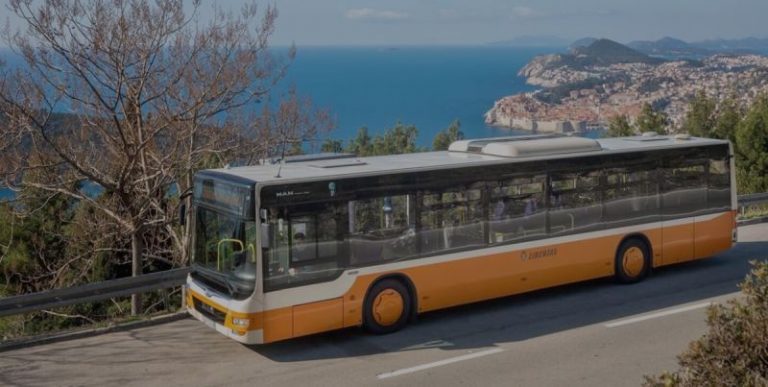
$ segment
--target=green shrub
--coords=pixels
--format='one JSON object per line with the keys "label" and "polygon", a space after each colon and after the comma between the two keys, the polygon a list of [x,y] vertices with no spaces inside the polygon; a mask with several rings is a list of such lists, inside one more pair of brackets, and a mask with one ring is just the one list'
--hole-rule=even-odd
{"label": "green shrub", "polygon": [[681,368],[674,372],[666,372],[658,376],[646,377],[645,385],[650,386],[768,386],[768,262],[753,262],[751,272],[740,285],[744,298],[739,300],[732,300],[723,305],[714,305],[708,309],[708,320],[709,332],[699,339],[691,343],[687,351],[677,357]]}

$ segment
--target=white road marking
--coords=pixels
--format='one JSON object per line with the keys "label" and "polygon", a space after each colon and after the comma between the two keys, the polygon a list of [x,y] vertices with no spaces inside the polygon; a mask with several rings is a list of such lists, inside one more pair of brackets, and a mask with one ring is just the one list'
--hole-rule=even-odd
{"label": "white road marking", "polygon": [[454,346],[454,344],[450,342],[443,340],[434,340],[428,342],[407,347],[400,349],[400,351],[407,351],[421,349],[436,348]]}
{"label": "white road marking", "polygon": [[377,375],[377,379],[384,379],[411,373],[455,363],[498,353],[504,350],[501,348],[492,348],[490,349],[450,358],[434,362],[397,370],[396,371],[388,372]]}
{"label": "white road marking", "polygon": [[707,307],[711,305],[713,302],[706,302],[687,306],[671,309],[649,314],[642,315],[634,317],[605,324],[605,327],[609,328],[613,328],[621,326],[635,323],[647,320],[666,316],[689,311]]}

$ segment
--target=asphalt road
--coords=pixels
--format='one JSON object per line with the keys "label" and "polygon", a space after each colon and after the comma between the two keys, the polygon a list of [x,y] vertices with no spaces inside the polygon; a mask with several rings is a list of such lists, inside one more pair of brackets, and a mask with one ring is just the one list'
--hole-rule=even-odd
{"label": "asphalt road", "polygon": [[385,336],[371,336],[355,328],[259,347],[245,347],[224,337],[192,319],[0,353],[0,385],[36,386],[53,385],[133,386],[220,385],[353,386],[372,385],[499,385],[640,386],[644,375],[677,368],[675,357],[706,330],[706,306],[712,302],[722,302],[739,296],[737,285],[748,271],[750,259],[768,259],[768,224],[740,227],[740,242],[730,251],[706,260],[660,269],[644,282],[632,285],[617,285],[608,278],[426,314],[403,331]]}

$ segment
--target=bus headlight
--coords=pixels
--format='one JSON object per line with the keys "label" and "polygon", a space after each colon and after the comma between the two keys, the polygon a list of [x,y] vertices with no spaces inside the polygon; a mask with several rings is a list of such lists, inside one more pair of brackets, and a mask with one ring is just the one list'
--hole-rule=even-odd
{"label": "bus headlight", "polygon": [[232,324],[237,327],[248,327],[250,324],[250,319],[246,318],[233,318],[232,320]]}

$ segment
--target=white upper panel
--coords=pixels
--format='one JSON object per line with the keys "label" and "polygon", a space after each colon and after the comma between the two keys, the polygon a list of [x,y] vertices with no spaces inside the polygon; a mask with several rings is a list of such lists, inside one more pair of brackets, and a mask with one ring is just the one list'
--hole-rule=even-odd
{"label": "white upper panel", "polygon": [[693,137],[679,139],[674,136],[641,136],[610,138],[596,140],[576,137],[534,136],[495,138],[457,141],[450,145],[450,151],[429,152],[395,155],[338,159],[334,160],[290,162],[282,165],[262,165],[217,169],[213,171],[236,176],[263,183],[287,183],[299,180],[361,175],[361,176],[433,169],[501,164],[534,160],[567,158],[598,154],[607,154],[702,145],[727,144],[728,141]]}

